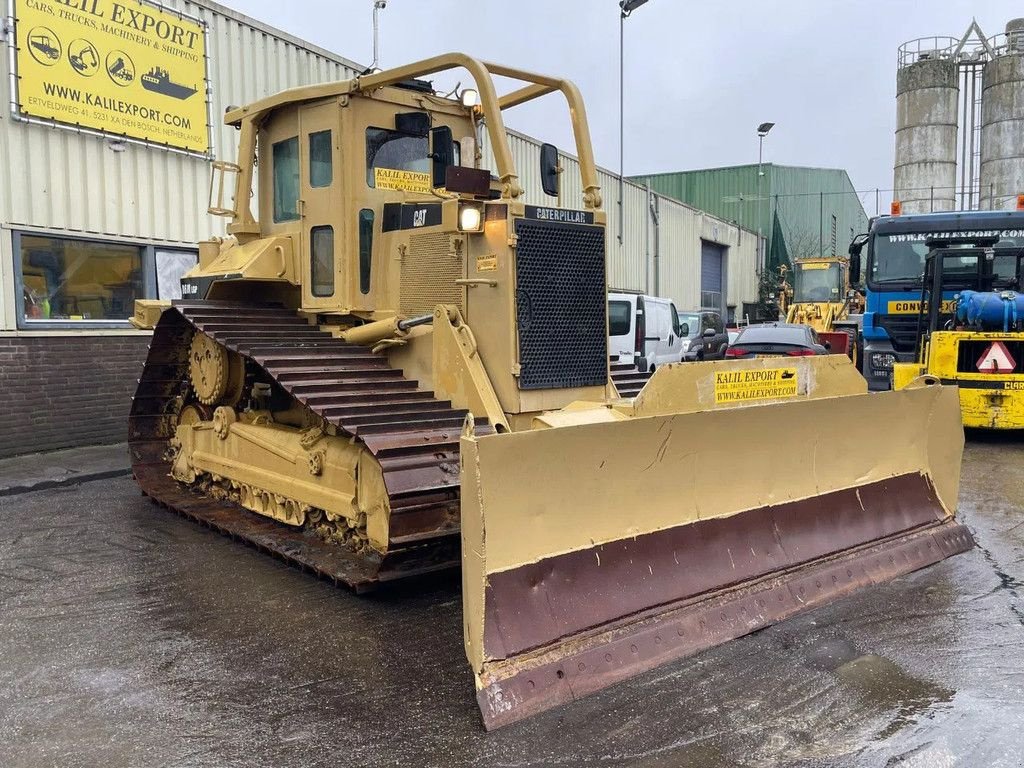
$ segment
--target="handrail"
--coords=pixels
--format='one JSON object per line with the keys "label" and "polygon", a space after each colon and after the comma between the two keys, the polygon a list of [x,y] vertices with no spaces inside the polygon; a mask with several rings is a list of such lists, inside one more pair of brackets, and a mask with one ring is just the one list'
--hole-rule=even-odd
{"label": "handrail", "polygon": [[[602,202],[584,103],[578,88],[569,80],[551,77],[478,60],[465,54],[452,52],[377,73],[359,76],[349,80],[288,89],[243,107],[230,110],[225,115],[225,124],[240,127],[239,164],[243,169],[236,179],[236,216],[228,231],[236,234],[258,234],[258,226],[247,203],[252,183],[252,157],[255,150],[256,133],[261,122],[274,109],[288,104],[372,90],[410,79],[457,68],[467,69],[475,81],[496,162],[503,198],[516,199],[522,195],[501,111],[556,91],[562,92],[569,107],[584,193],[584,206],[589,209],[601,209]],[[530,84],[499,98],[491,75],[507,77]]]}

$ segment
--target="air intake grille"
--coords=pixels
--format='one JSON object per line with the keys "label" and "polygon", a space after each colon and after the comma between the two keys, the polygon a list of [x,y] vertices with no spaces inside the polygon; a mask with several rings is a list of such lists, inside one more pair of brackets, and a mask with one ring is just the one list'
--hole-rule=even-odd
{"label": "air intake grille", "polygon": [[457,256],[451,246],[451,236],[446,232],[413,234],[410,238],[410,246],[402,261],[400,289],[400,311],[406,315],[418,315],[432,312],[436,304],[453,304],[463,310],[463,290],[455,281],[464,277],[463,268],[464,263],[461,251]]}
{"label": "air intake grille", "polygon": [[516,251],[516,303],[520,366],[519,387],[524,390],[602,385],[606,383],[608,362],[605,281],[604,227],[518,219],[516,226],[518,241]]}

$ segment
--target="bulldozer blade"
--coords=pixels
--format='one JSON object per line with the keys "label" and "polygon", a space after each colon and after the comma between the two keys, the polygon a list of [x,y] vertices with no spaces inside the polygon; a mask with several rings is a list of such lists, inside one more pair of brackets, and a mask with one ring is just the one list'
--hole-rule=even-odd
{"label": "bulldozer blade", "polygon": [[[974,546],[970,533],[953,519],[963,442],[956,388],[932,386],[897,392],[814,397],[814,376],[825,394],[844,369],[835,362],[805,367],[813,376],[800,397],[772,404],[659,413],[655,373],[647,416],[580,424],[578,411],[569,425],[461,440],[464,636],[485,727],[493,729],[578,698],[649,669],[743,635],[863,588],[921,568]],[[690,369],[677,375],[697,380],[704,374]]]}

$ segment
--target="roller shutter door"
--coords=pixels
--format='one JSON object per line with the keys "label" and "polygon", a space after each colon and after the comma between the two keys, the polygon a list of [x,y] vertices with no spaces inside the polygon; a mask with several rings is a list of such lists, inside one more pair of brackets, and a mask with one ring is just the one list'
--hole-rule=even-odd
{"label": "roller shutter door", "polygon": [[724,312],[725,307],[723,285],[724,281],[724,259],[725,247],[714,243],[702,240],[701,245],[701,308]]}

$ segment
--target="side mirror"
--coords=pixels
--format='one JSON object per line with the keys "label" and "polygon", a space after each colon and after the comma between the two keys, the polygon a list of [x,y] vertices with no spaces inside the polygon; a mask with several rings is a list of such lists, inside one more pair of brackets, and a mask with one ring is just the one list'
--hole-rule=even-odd
{"label": "side mirror", "polygon": [[430,130],[430,157],[432,161],[432,186],[436,188],[445,186],[447,169],[455,164],[454,140],[451,129],[447,126],[438,126]]}
{"label": "side mirror", "polygon": [[716,334],[715,329],[711,328],[706,328],[702,334],[704,338],[713,338]]}
{"label": "side mirror", "polygon": [[850,264],[849,265],[849,278],[851,283],[855,284],[860,282],[861,266],[861,255],[863,247],[867,243],[869,234],[863,233],[856,236],[851,243],[849,247]]}
{"label": "side mirror", "polygon": [[680,323],[678,330],[677,335],[683,338],[688,337],[690,332],[689,327],[687,323]]}
{"label": "side mirror", "polygon": [[855,284],[860,282],[861,268],[861,256],[859,248],[856,253],[852,253],[850,259],[850,278],[851,283]]}
{"label": "side mirror", "polygon": [[559,192],[559,167],[558,150],[554,145],[546,143],[541,145],[540,156],[540,171],[542,187],[544,193],[550,196],[558,196]]}

